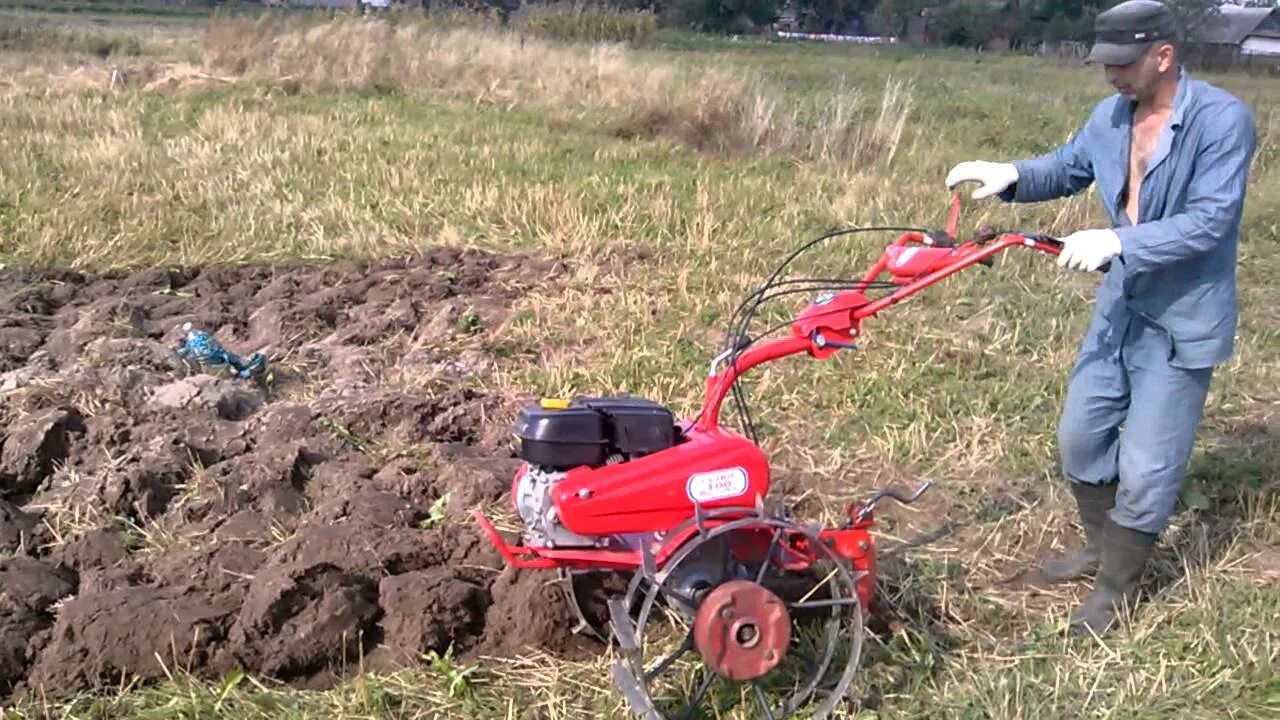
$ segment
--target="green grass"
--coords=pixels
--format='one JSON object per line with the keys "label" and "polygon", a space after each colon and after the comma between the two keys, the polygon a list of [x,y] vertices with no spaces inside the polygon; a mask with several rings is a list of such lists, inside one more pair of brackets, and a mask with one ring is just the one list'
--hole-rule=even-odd
{"label": "green grass", "polygon": [[[797,244],[833,227],[878,224],[941,226],[950,200],[941,179],[960,160],[1013,158],[1049,150],[1074,130],[1106,88],[1095,72],[1032,58],[755,42],[672,41],[593,58],[587,50],[486,37],[475,45],[491,51],[473,60],[427,33],[409,45],[466,72],[434,74],[393,47],[366,64],[273,66],[251,46],[220,49],[232,60],[208,70],[240,79],[175,93],[63,86],[56,77],[0,88],[0,265],[84,269],[412,254],[441,242],[565,257],[573,276],[522,299],[507,326],[488,330],[507,358],[488,384],[546,394],[633,392],[659,397],[687,416],[699,409],[705,365],[718,350],[731,309]],[[1160,589],[1126,633],[1105,643],[1065,643],[1054,630],[1086,587],[1036,594],[1000,581],[1048,550],[1074,541],[1069,500],[1054,472],[1054,423],[1096,278],[1061,272],[1049,258],[1016,249],[868,322],[863,347],[822,364],[793,359],[762,369],[747,381],[752,404],[780,473],[812,491],[804,510],[819,517],[880,481],[934,479],[925,512],[886,511],[882,547],[954,522],[944,537],[885,561],[887,601],[906,615],[892,637],[872,642],[854,694],[879,707],[862,718],[1274,717],[1280,710],[1277,509],[1280,262],[1280,84],[1267,78],[1214,77],[1253,105],[1261,132],[1245,222],[1240,269],[1242,315],[1237,354],[1216,379],[1189,484],[1195,502],[1175,519],[1152,574]],[[48,710],[69,717],[439,717],[469,709],[481,717],[587,717],[621,708],[601,660],[566,666],[536,657],[488,660],[466,677],[430,665],[392,677],[363,677],[325,694],[284,692],[242,677],[211,685],[184,678]],[[1102,221],[1097,198],[1089,195],[1036,207],[966,202],[963,229],[989,224],[1064,233]],[[836,242],[806,257],[795,274],[860,275],[892,234]],[[331,43],[298,48],[358,56],[376,46],[348,27]],[[776,305],[755,330],[786,319],[806,298]],[[23,706],[16,717],[40,716],[40,706]],[[876,122],[884,109],[903,126]]]}

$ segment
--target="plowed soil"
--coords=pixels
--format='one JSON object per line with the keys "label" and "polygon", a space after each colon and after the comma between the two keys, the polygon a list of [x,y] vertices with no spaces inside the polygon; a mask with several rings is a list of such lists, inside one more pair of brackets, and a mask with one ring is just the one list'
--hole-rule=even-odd
{"label": "plowed soil", "polygon": [[[493,366],[492,339],[486,335],[524,291],[563,270],[556,264],[444,249],[412,262],[174,270],[96,277],[67,272],[0,273],[0,699],[30,692],[54,699],[136,678],[159,680],[167,666],[214,678],[239,666],[258,677],[323,688],[358,668],[393,668],[451,647],[457,656],[517,652],[529,646],[570,654],[583,639],[570,634],[570,611],[542,573],[508,571],[469,519],[472,506],[506,498],[515,462],[505,444],[511,399],[472,389],[466,378]],[[245,381],[208,368],[186,366],[175,354],[185,321],[211,332],[233,353],[266,352],[271,375]]]}

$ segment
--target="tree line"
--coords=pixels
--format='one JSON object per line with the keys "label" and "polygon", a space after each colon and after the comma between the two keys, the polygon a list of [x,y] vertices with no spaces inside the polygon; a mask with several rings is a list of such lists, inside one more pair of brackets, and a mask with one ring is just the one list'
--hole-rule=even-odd
{"label": "tree line", "polygon": [[[860,35],[889,35],[905,37],[927,17],[927,39],[941,44],[980,47],[1002,38],[1015,46],[1064,41],[1089,42],[1095,16],[1120,0],[585,0],[587,5],[624,11],[648,12],[654,14],[660,26],[719,33],[750,33],[770,30],[784,14],[794,17],[797,32]],[[1182,14],[1185,24],[1192,25],[1215,13],[1220,0],[1165,0]],[[511,12],[523,5],[555,3],[555,0],[425,0],[424,4],[435,6],[480,3]],[[1242,5],[1274,6],[1279,0],[1231,0]]]}

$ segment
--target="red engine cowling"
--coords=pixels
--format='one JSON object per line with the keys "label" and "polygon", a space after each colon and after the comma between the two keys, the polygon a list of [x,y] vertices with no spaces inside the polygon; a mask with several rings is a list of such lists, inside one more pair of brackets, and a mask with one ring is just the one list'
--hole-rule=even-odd
{"label": "red engine cowling", "polygon": [[593,468],[581,467],[568,471],[551,493],[561,523],[572,532],[585,536],[657,532],[669,530],[693,517],[695,503],[705,509],[725,507],[754,507],[758,498],[767,497],[770,481],[770,467],[762,450],[744,437],[723,429],[704,431],[693,428],[686,432],[680,443],[661,451],[622,463]]}

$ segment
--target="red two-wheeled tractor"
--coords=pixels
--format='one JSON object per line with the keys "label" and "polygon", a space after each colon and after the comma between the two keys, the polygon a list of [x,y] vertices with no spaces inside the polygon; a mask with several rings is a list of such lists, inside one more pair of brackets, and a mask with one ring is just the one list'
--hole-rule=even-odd
{"label": "red two-wheeled tractor", "polygon": [[[1033,233],[983,231],[960,243],[956,238],[960,196],[954,194],[946,229],[856,228],[831,232],[801,246],[740,306],[731,323],[725,350],[711,362],[703,408],[696,420],[680,421],[661,403],[629,395],[544,401],[521,409],[514,426],[517,455],[524,461],[513,480],[512,501],[524,525],[522,544],[509,545],[481,512],[475,518],[507,563],[520,569],[558,569],[583,629],[617,645],[614,680],[637,716],[651,720],[694,716],[699,709],[735,701],[755,704],[764,718],[782,718],[804,707],[812,717],[824,717],[845,698],[860,664],[865,615],[871,607],[877,575],[873,527],[875,503],[885,497],[909,504],[927,490],[928,481],[908,495],[884,489],[848,506],[838,527],[824,528],[799,522],[784,503],[769,498],[771,472],[740,391],[739,377],[762,363],[802,353],[821,361],[861,339],[863,320],[976,263],[991,264],[994,254],[1016,245],[1058,255],[1060,241]],[[779,275],[801,252],[830,237],[873,231],[900,233],[861,280],[803,279],[780,281]],[[746,335],[748,324],[761,304],[786,294],[822,292],[788,323],[790,333],[763,343]],[[589,622],[583,609],[582,577],[603,574],[621,581],[602,618]],[[745,430],[742,435],[719,426],[721,404],[733,392]],[[654,628],[659,619],[669,620],[675,632]]]}

